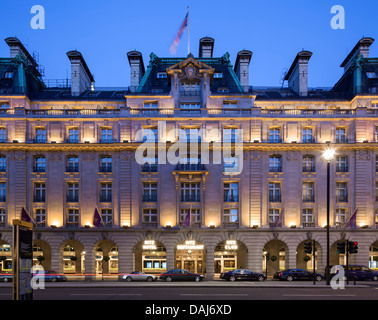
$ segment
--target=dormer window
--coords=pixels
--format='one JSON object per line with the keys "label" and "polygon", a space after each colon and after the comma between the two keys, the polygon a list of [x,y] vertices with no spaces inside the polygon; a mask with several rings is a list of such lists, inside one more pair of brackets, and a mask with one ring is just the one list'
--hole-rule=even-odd
{"label": "dormer window", "polygon": [[219,72],[218,73],[214,73],[214,78],[223,78],[223,73]]}
{"label": "dormer window", "polygon": [[184,96],[190,96],[188,97],[195,96],[199,96],[200,94],[200,87],[199,83],[195,83],[183,82],[185,83],[181,83],[181,95]]}
{"label": "dormer window", "polygon": [[13,77],[13,72],[5,72],[4,77],[4,78],[8,79],[12,79]]}
{"label": "dormer window", "polygon": [[167,73],[165,72],[158,72],[157,74],[157,78],[162,79],[168,78],[167,77]]}

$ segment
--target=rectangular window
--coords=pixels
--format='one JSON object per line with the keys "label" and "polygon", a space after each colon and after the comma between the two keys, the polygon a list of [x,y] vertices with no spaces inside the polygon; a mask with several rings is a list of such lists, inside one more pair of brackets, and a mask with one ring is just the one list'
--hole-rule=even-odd
{"label": "rectangular window", "polygon": [[314,143],[313,129],[308,127],[304,127],[303,130],[302,135],[303,143]]}
{"label": "rectangular window", "polygon": [[157,78],[162,79],[167,78],[167,73],[165,72],[158,72],[157,74]]}
{"label": "rectangular window", "polygon": [[189,213],[189,211],[190,209],[190,224],[194,223],[198,223],[201,222],[200,211],[200,209],[196,208],[195,209],[191,208],[189,209],[182,209],[180,211],[180,222],[183,223]]}
{"label": "rectangular window", "polygon": [[190,103],[192,104],[181,104],[180,107],[180,113],[183,114],[200,114],[201,112],[201,108],[200,104],[196,104]]}
{"label": "rectangular window", "polygon": [[348,172],[348,157],[346,156],[336,156],[336,172]]}
{"label": "rectangular window", "polygon": [[143,159],[144,163],[142,165],[142,172],[157,172],[158,170],[158,158],[156,157],[150,158],[146,157]]}
{"label": "rectangular window", "polygon": [[201,129],[199,128],[181,128],[180,133],[180,141],[190,143],[190,142],[195,143],[200,143],[201,141]]}
{"label": "rectangular window", "polygon": [[6,182],[0,182],[0,202],[6,202]]}
{"label": "rectangular window", "polygon": [[101,183],[100,186],[100,202],[112,202],[112,183],[105,182],[107,183]]}
{"label": "rectangular window", "polygon": [[157,224],[158,219],[157,218],[157,209],[143,209],[143,222],[146,223],[150,223]]}
{"label": "rectangular window", "polygon": [[45,202],[45,198],[46,190],[45,183],[43,182],[36,182],[34,185],[34,202]]}
{"label": "rectangular window", "polygon": [[238,209],[234,208],[230,209],[224,209],[223,214],[223,222],[226,223],[237,223],[238,221]]}
{"label": "rectangular window", "polygon": [[315,172],[315,162],[314,157],[309,155],[305,155],[304,157],[303,155],[302,168],[302,172]]}
{"label": "rectangular window", "polygon": [[35,131],[35,143],[46,143],[46,129],[44,128],[36,128]]}
{"label": "rectangular window", "polygon": [[304,182],[302,185],[302,201],[305,202],[315,202],[314,195],[314,183],[312,182]]}
{"label": "rectangular window", "polygon": [[46,172],[46,160],[44,156],[36,156],[34,160],[35,160],[34,172]]}
{"label": "rectangular window", "polygon": [[143,107],[144,107],[142,111],[143,114],[158,114],[159,112],[158,106],[158,102],[156,101],[152,101],[150,102],[144,102]]}
{"label": "rectangular window", "polygon": [[112,209],[101,209],[101,214],[102,220],[104,224],[105,227],[110,227],[112,226],[112,222],[113,218]]}
{"label": "rectangular window", "polygon": [[347,183],[343,182],[337,182],[336,185],[336,202],[348,202],[348,198]]}
{"label": "rectangular window", "polygon": [[277,222],[279,221],[280,213],[280,209],[269,209],[268,221],[272,224]]}
{"label": "rectangular window", "polygon": [[269,202],[281,202],[281,187],[280,183],[272,182],[270,182],[269,185]]}
{"label": "rectangular window", "polygon": [[220,72],[216,72],[216,74],[215,72],[213,77],[216,78],[223,78],[223,73]]}
{"label": "rectangular window", "polygon": [[269,172],[282,172],[281,156],[274,155],[269,157]]}
{"label": "rectangular window", "polygon": [[337,208],[336,211],[336,215],[335,220],[336,224],[342,224],[346,222],[346,209],[341,208]]}
{"label": "rectangular window", "polygon": [[68,133],[67,142],[70,143],[78,143],[79,141],[79,129],[76,127],[72,128],[70,128],[68,129]]}
{"label": "rectangular window", "polygon": [[346,128],[341,127],[337,127],[336,130],[336,143],[347,143],[347,141]]}
{"label": "rectangular window", "polygon": [[6,172],[6,157],[2,155],[0,155],[0,172]]}
{"label": "rectangular window", "polygon": [[0,143],[6,142],[7,140],[6,128],[4,127],[0,127]]}
{"label": "rectangular window", "polygon": [[200,95],[200,87],[199,83],[181,83],[181,96],[190,97],[199,97]]}
{"label": "rectangular window", "polygon": [[101,156],[100,161],[100,172],[112,172],[112,157],[110,156]]}
{"label": "rectangular window", "polygon": [[200,202],[200,183],[181,183],[181,202]]}
{"label": "rectangular window", "polygon": [[103,143],[111,143],[112,141],[112,129],[110,128],[101,128],[101,133],[100,142]]}
{"label": "rectangular window", "polygon": [[72,155],[67,157],[67,163],[66,172],[79,172],[79,157],[75,155]]}
{"label": "rectangular window", "polygon": [[79,200],[79,186],[78,182],[70,182],[68,183],[67,184],[67,202],[78,202]]}
{"label": "rectangular window", "polygon": [[235,143],[239,142],[239,129],[237,128],[229,128],[225,127],[223,130],[223,141],[226,142],[231,143]]}
{"label": "rectangular window", "polygon": [[236,157],[224,157],[223,170],[223,172],[239,172],[239,165],[238,158]]}
{"label": "rectangular window", "polygon": [[157,183],[153,182],[155,183],[143,183],[143,202],[157,202]]}
{"label": "rectangular window", "polygon": [[281,141],[281,137],[280,128],[270,128],[269,131],[268,137],[269,143],[280,143]]}
{"label": "rectangular window", "polygon": [[78,227],[79,225],[79,210],[77,209],[69,209],[68,211],[67,220],[66,225],[67,223],[67,227]]}
{"label": "rectangular window", "polygon": [[149,127],[147,128],[143,128],[143,142],[155,143],[158,142],[158,131],[157,127]]}
{"label": "rectangular window", "polygon": [[304,227],[309,226],[313,226],[314,219],[313,214],[313,209],[309,208],[307,208],[302,210],[302,223]]}
{"label": "rectangular window", "polygon": [[238,202],[239,200],[238,183],[236,182],[234,183],[224,183],[224,202]]}
{"label": "rectangular window", "polygon": [[35,212],[35,221],[38,227],[45,227],[46,225],[46,213],[45,209],[36,209]]}

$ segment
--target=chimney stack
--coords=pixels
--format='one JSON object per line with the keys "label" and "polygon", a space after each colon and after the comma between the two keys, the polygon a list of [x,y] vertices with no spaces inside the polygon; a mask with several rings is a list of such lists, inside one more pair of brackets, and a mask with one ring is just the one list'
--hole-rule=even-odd
{"label": "chimney stack", "polygon": [[127,53],[127,54],[130,66],[130,70],[131,74],[130,79],[130,89],[133,93],[134,92],[136,91],[144,75],[145,71],[142,55],[140,52],[136,51],[131,51]]}
{"label": "chimney stack", "polygon": [[81,53],[75,50],[67,52],[67,55],[70,60],[71,64],[71,92],[72,96],[78,96],[87,90],[91,89],[92,86],[95,81]]}
{"label": "chimney stack", "polygon": [[31,65],[37,68],[38,66],[35,60],[34,59],[18,38],[14,37],[9,37],[5,39],[5,41],[8,45],[10,48],[10,58],[14,58],[18,55],[20,55],[27,61],[28,65]]}
{"label": "chimney stack", "polygon": [[199,50],[199,57],[202,58],[212,58],[213,54],[214,44],[214,39],[210,37],[205,37],[200,39]]}
{"label": "chimney stack", "polygon": [[285,77],[285,81],[287,79],[289,88],[301,96],[308,96],[308,62],[312,55],[312,52],[308,51],[300,51],[297,55],[288,72]]}
{"label": "chimney stack", "polygon": [[242,50],[237,54],[237,58],[235,64],[234,70],[239,80],[241,85],[243,88],[244,92],[248,92],[249,90],[249,66],[251,58],[253,53],[251,51],[247,50]]}
{"label": "chimney stack", "polygon": [[345,59],[340,66],[344,68],[344,72],[348,70],[351,65],[356,57],[360,54],[361,54],[363,58],[368,58],[369,56],[369,48],[375,40],[373,38],[365,37],[359,40],[359,41]]}

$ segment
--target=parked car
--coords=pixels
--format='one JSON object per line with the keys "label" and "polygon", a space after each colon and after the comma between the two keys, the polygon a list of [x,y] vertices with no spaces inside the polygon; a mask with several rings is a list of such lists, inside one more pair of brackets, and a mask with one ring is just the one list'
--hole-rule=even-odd
{"label": "parked car", "polygon": [[264,281],[266,278],[263,274],[257,273],[244,269],[235,269],[237,270],[232,270],[227,272],[220,275],[220,278],[223,279],[230,281],[243,280],[251,280]]}
{"label": "parked car", "polygon": [[[274,275],[274,279],[285,280],[289,281],[298,280],[313,280],[314,278],[314,273],[304,269],[289,269],[284,271],[276,272]],[[315,280],[320,282],[323,278],[322,274],[316,273],[315,276]]]}
{"label": "parked car", "polygon": [[67,277],[56,272],[51,270],[36,270],[36,273],[33,274],[33,276],[43,277],[45,281],[52,282],[62,281],[66,281],[67,279]]}
{"label": "parked car", "polygon": [[13,274],[11,273],[6,272],[2,272],[1,274],[0,272],[0,281],[5,282],[12,282],[13,280]]}
{"label": "parked car", "polygon": [[199,274],[192,273],[184,269],[172,269],[160,275],[160,279],[168,282],[175,281],[194,281],[198,282],[204,279],[204,276]]}
{"label": "parked car", "polygon": [[122,279],[123,278],[126,281],[154,281],[158,279],[158,276],[156,275],[147,274],[140,271],[135,271],[131,273],[123,275]]}
{"label": "parked car", "polygon": [[[350,265],[348,269],[348,279],[351,280],[369,280],[378,281],[378,272],[370,269],[368,267],[360,265]],[[332,280],[332,277],[336,275],[339,271],[337,266],[335,266],[335,272],[329,274]],[[344,268],[344,272],[345,280],[347,275],[346,265],[341,265],[342,268]],[[332,267],[330,267],[331,272],[332,271]]]}

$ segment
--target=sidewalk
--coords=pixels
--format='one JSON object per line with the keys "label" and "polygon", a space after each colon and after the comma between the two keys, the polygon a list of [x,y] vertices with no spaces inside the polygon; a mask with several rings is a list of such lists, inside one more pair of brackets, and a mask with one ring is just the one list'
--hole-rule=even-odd
{"label": "sidewalk", "polygon": [[[45,282],[45,288],[93,288],[104,287],[108,288],[115,287],[113,288],[126,287],[124,288],[133,287],[242,287],[265,288],[325,288],[329,287],[325,281],[316,282],[315,286],[312,281],[295,281],[291,282],[275,280],[267,280],[262,282],[254,281],[239,281],[231,282],[223,280],[204,280],[200,282],[183,281],[167,282],[158,280],[153,282],[139,282],[135,281],[131,282],[121,281],[109,281],[111,280],[99,281],[94,280],[90,281],[76,281],[54,282]],[[369,287],[369,282],[364,283],[358,282],[355,286],[353,282],[349,282],[348,286],[345,282],[345,287],[350,288],[362,288]],[[1,282],[0,284],[0,288],[8,287],[12,287],[12,282],[5,283]]]}

